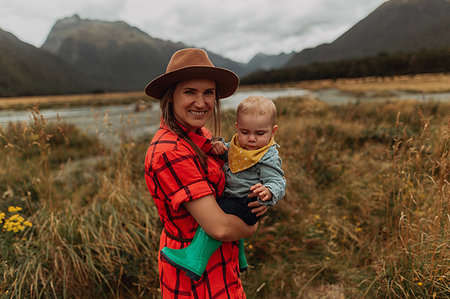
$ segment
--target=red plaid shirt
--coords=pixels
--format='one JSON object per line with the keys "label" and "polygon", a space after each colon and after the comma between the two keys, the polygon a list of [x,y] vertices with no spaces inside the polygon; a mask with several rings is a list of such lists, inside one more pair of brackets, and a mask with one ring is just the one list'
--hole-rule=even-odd
{"label": "red plaid shirt", "polygon": [[[198,156],[189,144],[174,133],[166,126],[162,125],[153,138],[148,149],[145,161],[145,177],[147,185],[157,207],[164,228],[160,240],[160,250],[166,246],[170,248],[183,248],[187,246],[194,235],[198,224],[184,207],[183,203],[190,201],[212,194],[217,198],[223,191],[225,182],[225,177],[221,167],[223,162],[211,155],[207,162],[207,169],[203,169]],[[210,258],[205,273],[199,281],[194,281],[187,277],[183,271],[176,269],[159,256],[160,287],[163,298],[246,298],[239,276],[238,254],[239,250],[236,242],[223,242]],[[203,127],[199,134],[188,132],[189,136],[196,145],[208,154],[211,148],[210,140],[211,133]]]}

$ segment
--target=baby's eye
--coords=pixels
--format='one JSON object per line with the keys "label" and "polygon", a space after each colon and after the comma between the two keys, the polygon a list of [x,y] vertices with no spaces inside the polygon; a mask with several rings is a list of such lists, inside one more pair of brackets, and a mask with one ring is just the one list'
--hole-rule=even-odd
{"label": "baby's eye", "polygon": [[261,136],[265,134],[265,132],[257,132],[257,135]]}
{"label": "baby's eye", "polygon": [[246,135],[249,133],[246,131],[241,131],[241,134]]}

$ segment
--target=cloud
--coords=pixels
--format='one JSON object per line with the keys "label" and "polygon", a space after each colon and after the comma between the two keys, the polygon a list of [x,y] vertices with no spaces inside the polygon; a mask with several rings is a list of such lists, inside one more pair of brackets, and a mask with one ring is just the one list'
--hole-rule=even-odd
{"label": "cloud", "polygon": [[166,0],[162,1],[122,0],[42,0],[38,1],[28,0],[0,0],[0,27],[13,33],[23,40],[40,46],[55,20],[78,13],[83,18],[106,20],[121,20],[139,28],[154,37],[206,48],[212,51],[238,61],[246,62],[259,52],[273,54],[284,52],[299,51],[307,47],[312,47],[325,42],[331,42],[386,0],[363,1],[359,0],[243,0]]}
{"label": "cloud", "polygon": [[252,58],[256,53],[261,52],[272,54],[283,52],[299,51],[306,47],[312,47],[322,43],[332,41],[380,4],[383,0],[368,1],[352,0],[320,0],[315,1],[297,0],[245,0],[211,1],[201,0],[181,1],[167,0],[156,4],[141,4],[143,10],[149,12],[144,20],[139,17],[135,19],[138,26],[153,36],[207,48],[217,53],[245,62]]}
{"label": "cloud", "polygon": [[79,0],[77,1],[73,1],[77,6],[73,9],[77,9],[77,12],[84,18],[88,18],[104,20],[116,20],[120,17],[122,9],[125,7],[127,0],[94,0],[96,1],[89,0]]}

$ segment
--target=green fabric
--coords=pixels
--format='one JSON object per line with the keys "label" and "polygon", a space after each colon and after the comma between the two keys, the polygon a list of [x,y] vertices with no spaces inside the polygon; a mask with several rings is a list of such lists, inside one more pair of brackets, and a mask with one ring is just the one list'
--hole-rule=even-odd
{"label": "green fabric", "polygon": [[247,260],[245,254],[244,239],[240,239],[239,242],[239,268],[240,272],[243,272],[247,270],[248,265]]}

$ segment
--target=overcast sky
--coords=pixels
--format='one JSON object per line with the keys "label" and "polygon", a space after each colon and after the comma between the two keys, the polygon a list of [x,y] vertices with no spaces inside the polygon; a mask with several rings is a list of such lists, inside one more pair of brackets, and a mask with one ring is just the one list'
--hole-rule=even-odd
{"label": "overcast sky", "polygon": [[277,54],[283,52],[300,51],[305,48],[314,47],[322,43],[333,41],[387,0],[0,0],[0,28],[12,33],[22,40],[35,46],[40,47],[56,20],[78,13],[81,18],[112,21],[121,20],[144,31],[153,37],[179,42],[198,47],[203,47],[218,54],[240,62],[248,62],[256,53]]}

